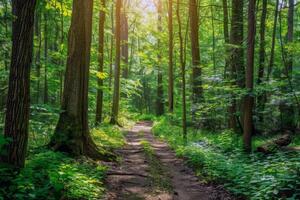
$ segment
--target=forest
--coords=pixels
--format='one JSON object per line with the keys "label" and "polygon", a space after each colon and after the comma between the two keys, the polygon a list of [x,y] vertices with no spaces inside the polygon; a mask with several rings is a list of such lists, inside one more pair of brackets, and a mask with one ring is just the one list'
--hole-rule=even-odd
{"label": "forest", "polygon": [[90,200],[94,199],[117,200],[270,200],[280,199],[297,200],[300,196],[300,0],[294,0],[66,0],[0,0],[0,200]]}

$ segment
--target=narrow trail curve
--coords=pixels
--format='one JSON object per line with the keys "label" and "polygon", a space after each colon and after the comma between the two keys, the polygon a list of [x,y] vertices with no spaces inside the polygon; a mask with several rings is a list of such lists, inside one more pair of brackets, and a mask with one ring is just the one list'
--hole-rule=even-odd
{"label": "narrow trail curve", "polygon": [[[152,124],[149,122],[139,122],[128,133],[126,137],[127,145],[116,152],[123,158],[120,164],[112,166],[106,178],[107,190],[106,200],[222,200],[233,199],[226,191],[221,188],[200,183],[192,170],[186,166],[184,161],[177,158],[174,152],[170,149],[166,143],[155,139],[151,132]],[[162,178],[170,184],[172,189],[157,188],[152,180],[151,164],[144,151],[142,141],[147,141],[153,150],[154,155],[162,169]]]}

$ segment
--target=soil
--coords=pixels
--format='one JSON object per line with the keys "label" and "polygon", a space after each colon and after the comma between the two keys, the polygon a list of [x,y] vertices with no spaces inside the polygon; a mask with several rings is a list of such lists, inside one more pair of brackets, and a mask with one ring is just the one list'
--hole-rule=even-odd
{"label": "soil", "polygon": [[[127,133],[126,138],[127,144],[124,148],[117,151],[121,159],[120,163],[116,163],[110,166],[111,168],[107,175],[106,181],[107,187],[107,193],[105,197],[106,200],[221,200],[234,199],[229,193],[220,186],[202,183],[195,174],[192,169],[187,166],[184,160],[177,158],[175,154],[166,143],[159,140],[154,137],[151,132],[152,124],[151,122],[139,122]],[[152,153],[146,152],[144,143],[149,144]]]}

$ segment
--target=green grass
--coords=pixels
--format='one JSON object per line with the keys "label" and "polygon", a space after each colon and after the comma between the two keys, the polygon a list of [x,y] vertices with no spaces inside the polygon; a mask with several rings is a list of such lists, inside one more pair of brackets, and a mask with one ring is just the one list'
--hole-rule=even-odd
{"label": "green grass", "polygon": [[[224,131],[220,133],[213,133],[199,130],[189,129],[188,143],[186,146],[181,135],[181,128],[173,124],[166,118],[162,118],[155,123],[153,131],[157,136],[167,141],[176,152],[178,156],[186,158],[188,162],[196,171],[198,176],[204,181],[224,184],[226,188],[234,194],[238,196],[248,197],[250,199],[284,199],[288,198],[293,199],[300,199],[300,154],[296,152],[278,152],[271,155],[263,155],[259,153],[245,154],[242,150],[242,142],[241,137],[229,131]],[[264,142],[268,138],[258,137],[254,139],[254,147]],[[293,145],[297,145],[298,138],[297,137]]]}

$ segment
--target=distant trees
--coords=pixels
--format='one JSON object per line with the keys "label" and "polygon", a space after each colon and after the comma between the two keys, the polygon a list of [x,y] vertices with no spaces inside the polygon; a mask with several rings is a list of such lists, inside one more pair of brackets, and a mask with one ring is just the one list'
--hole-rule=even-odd
{"label": "distant trees", "polygon": [[4,135],[8,140],[6,147],[7,154],[6,154],[1,157],[1,161],[12,165],[17,168],[23,167],[25,162],[25,158],[27,150],[28,137],[29,117],[30,79],[30,69],[32,62],[33,46],[34,24],[36,0],[12,0],[12,14],[15,16],[12,25],[12,47],[11,62],[9,78],[9,84],[6,111]]}

